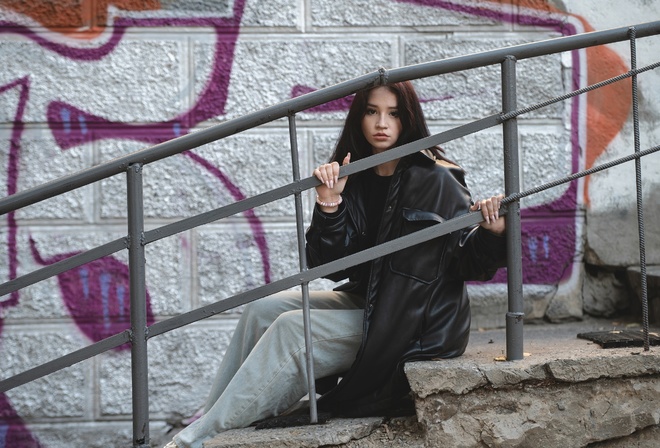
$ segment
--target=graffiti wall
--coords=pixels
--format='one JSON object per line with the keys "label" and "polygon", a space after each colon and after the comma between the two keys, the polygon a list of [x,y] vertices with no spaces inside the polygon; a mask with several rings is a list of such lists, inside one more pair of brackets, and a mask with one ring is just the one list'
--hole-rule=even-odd
{"label": "graffiti wall", "polygon": [[[4,197],[118,157],[383,67],[397,67],[529,42],[645,22],[658,15],[659,6],[640,0],[624,5],[609,1],[559,2],[548,0],[380,0],[370,1],[219,0],[79,1],[36,2],[10,0],[0,3],[0,179],[5,188]],[[148,323],[164,319],[294,273],[298,265],[293,201],[289,198],[158,242],[147,247]],[[591,253],[607,265],[634,265],[633,235],[620,242],[617,226],[591,226],[588,216],[619,224],[635,204],[630,166],[548,190],[522,201],[524,277],[528,318],[574,318],[583,315],[579,296],[586,234]],[[129,328],[128,255],[120,252],[0,298],[0,359],[4,378]],[[131,438],[130,353],[123,347],[0,395],[0,447],[127,446]],[[148,229],[201,213],[292,181],[287,122],[277,121],[148,166],[144,170],[145,218]],[[629,79],[523,116],[519,120],[523,191],[625,154],[633,149]],[[118,176],[0,217],[0,283],[126,235],[126,177]],[[240,311],[236,310],[149,341],[151,404],[153,443],[166,431],[167,421],[191,414],[199,407]],[[518,107],[528,106],[625,72],[630,66],[629,44],[623,43],[518,62]],[[500,73],[496,66],[415,81],[431,130],[436,132],[501,111]],[[494,129],[445,144],[448,155],[464,167],[475,199],[504,190],[500,129]],[[298,118],[301,171],[306,177],[316,165],[328,158],[350,100],[345,98],[301,113]],[[506,307],[506,273],[502,271],[491,283],[470,285],[476,326],[501,325]],[[660,91],[657,70],[640,76],[643,148],[658,144],[659,114],[652,93]],[[653,63],[655,39],[638,42],[638,66]],[[658,156],[644,163],[650,179],[660,171]],[[651,224],[651,244],[656,244],[660,229]],[[330,281],[313,282],[313,289],[333,287]],[[311,196],[304,197],[307,220],[313,204]],[[651,196],[656,180],[646,181],[644,189]]]}

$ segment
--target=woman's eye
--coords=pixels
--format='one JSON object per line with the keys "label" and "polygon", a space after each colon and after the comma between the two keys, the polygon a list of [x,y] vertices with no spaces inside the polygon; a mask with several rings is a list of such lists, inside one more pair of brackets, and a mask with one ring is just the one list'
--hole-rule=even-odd
{"label": "woman's eye", "polygon": [[399,116],[399,115],[398,111],[394,111],[390,112],[390,114],[392,117],[398,118]]}
{"label": "woman's eye", "polygon": [[377,110],[373,109],[370,108],[366,110],[366,114],[369,115],[373,115],[377,112],[375,111]]}

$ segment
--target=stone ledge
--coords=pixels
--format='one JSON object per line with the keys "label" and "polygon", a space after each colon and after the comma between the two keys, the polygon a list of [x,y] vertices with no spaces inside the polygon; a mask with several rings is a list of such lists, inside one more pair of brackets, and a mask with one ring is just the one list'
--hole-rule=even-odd
{"label": "stone ledge", "polygon": [[498,389],[483,388],[461,395],[445,392],[430,395],[416,402],[418,420],[427,427],[425,446],[468,447],[498,446],[515,447],[586,447],[593,443],[628,437],[637,432],[660,424],[660,378],[656,375],[648,377],[605,379],[575,383],[544,383],[536,385],[524,384],[514,388]]}
{"label": "stone ledge", "polygon": [[521,361],[502,362],[493,360],[480,362],[459,358],[443,360],[415,362],[406,364],[405,371],[412,389],[417,397],[424,398],[432,394],[446,392],[457,394],[464,394],[482,387],[505,388],[519,385],[526,382],[554,381],[568,383],[575,383],[603,378],[637,377],[647,375],[660,374],[660,356],[652,353],[631,353],[624,348],[602,356],[573,359],[562,359],[548,360],[529,357]]}
{"label": "stone ledge", "polygon": [[260,430],[256,430],[252,427],[227,431],[203,444],[204,448],[248,448],[252,447],[289,448],[295,447],[304,448],[315,448],[345,444],[368,436],[380,426],[384,419],[379,417],[352,419],[331,419],[327,424]]}
{"label": "stone ledge", "polygon": [[416,397],[417,419],[395,421],[382,418],[350,419],[332,419],[326,424],[257,431],[253,428],[228,431],[205,443],[204,448],[332,448],[418,448],[436,446],[459,447],[505,446],[510,447],[545,446],[618,448],[632,446],[643,448],[655,447],[655,437],[660,432],[660,349],[653,347],[647,353],[636,347],[605,349],[589,341],[577,338],[578,333],[624,328],[625,323],[588,319],[583,321],[549,325],[525,325],[524,345],[526,356],[522,361],[501,361],[505,345],[505,329],[472,332],[468,349],[464,355],[456,359],[410,363],[406,365],[406,372]]}
{"label": "stone ledge", "polygon": [[425,446],[470,447],[495,446],[519,447],[540,446],[584,447],[609,441],[615,446],[627,447],[632,435],[650,432],[656,435],[660,419],[660,359],[656,348],[646,352],[641,348],[604,349],[595,343],[577,338],[578,333],[596,330],[609,330],[618,325],[608,321],[589,320],[556,325],[525,326],[525,359],[518,361],[501,361],[505,345],[505,330],[497,330],[472,333],[470,345],[464,356],[454,359],[409,363],[404,367],[415,396],[418,421],[426,428]]}

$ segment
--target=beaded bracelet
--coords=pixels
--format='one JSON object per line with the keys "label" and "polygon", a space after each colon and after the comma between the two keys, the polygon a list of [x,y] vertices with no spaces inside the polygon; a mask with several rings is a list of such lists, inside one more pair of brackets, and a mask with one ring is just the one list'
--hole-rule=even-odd
{"label": "beaded bracelet", "polygon": [[342,196],[340,195],[338,200],[335,202],[327,202],[321,201],[319,196],[316,197],[316,201],[320,206],[327,207],[335,207],[342,203]]}

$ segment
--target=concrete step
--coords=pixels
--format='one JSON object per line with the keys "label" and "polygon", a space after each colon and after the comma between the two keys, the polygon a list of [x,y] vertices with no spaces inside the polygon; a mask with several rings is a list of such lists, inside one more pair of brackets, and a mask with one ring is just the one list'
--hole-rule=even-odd
{"label": "concrete step", "polygon": [[524,332],[525,359],[518,361],[505,361],[505,330],[474,331],[466,354],[459,358],[406,364],[406,372],[416,397],[417,417],[394,419],[375,418],[357,419],[332,419],[326,424],[291,428],[260,430],[250,428],[226,432],[205,443],[205,448],[260,447],[326,447],[359,448],[394,447],[420,448],[425,447],[472,447],[495,446],[518,447],[572,447],[609,448],[620,447],[655,448],[660,444],[660,348],[652,347],[648,352],[639,347],[604,349],[590,341],[576,338],[579,333],[631,327],[627,324],[618,324],[605,320],[586,320],[564,324],[526,325]]}
{"label": "concrete step", "polygon": [[[659,435],[660,413],[660,357],[657,346],[646,352],[640,347],[605,349],[592,342],[576,337],[578,333],[611,330],[615,327],[626,328],[626,324],[614,325],[607,321],[586,321],[557,325],[527,326],[525,330],[525,358],[520,361],[504,361],[505,330],[497,330],[473,333],[470,348],[463,357],[442,361],[411,363],[406,366],[406,373],[417,398],[417,417],[426,429],[425,446],[585,447],[598,442],[614,441],[648,429],[648,434]],[[629,440],[623,446],[646,446],[629,444]],[[658,446],[658,438],[650,446]]]}
{"label": "concrete step", "polygon": [[243,429],[228,431],[217,437],[204,443],[204,448],[289,448],[293,447],[308,448],[331,447],[360,448],[386,448],[391,447],[424,448],[424,432],[414,417],[389,419],[377,417],[355,419],[332,419],[328,422],[323,424],[286,428],[256,430],[252,427]]}

